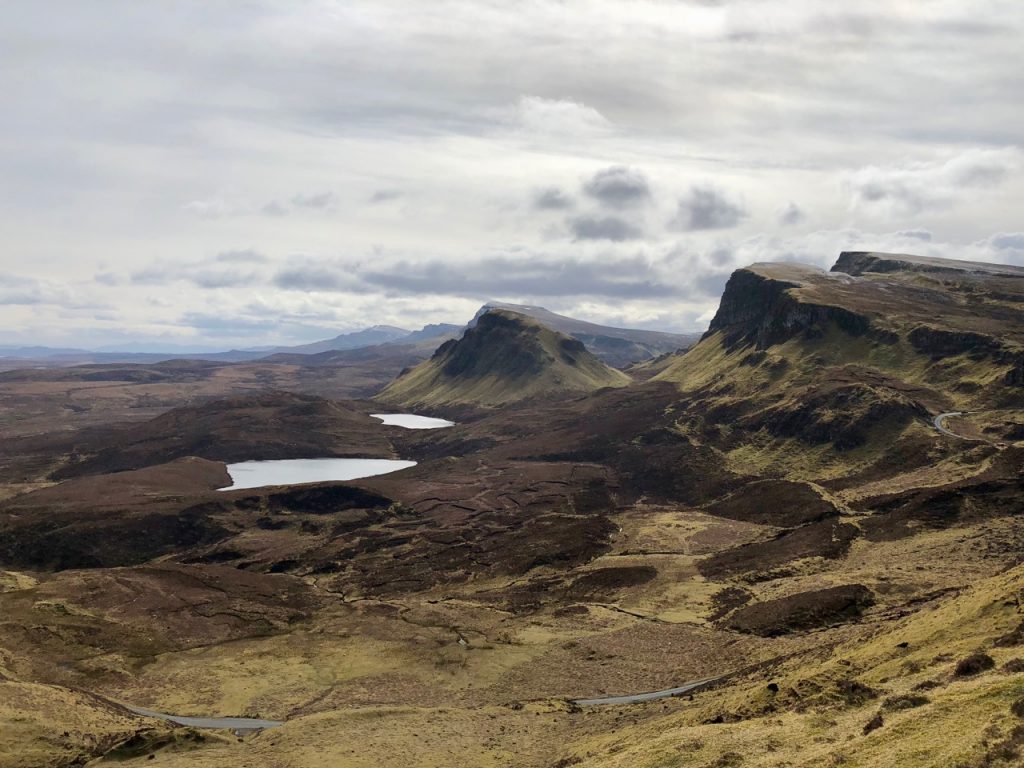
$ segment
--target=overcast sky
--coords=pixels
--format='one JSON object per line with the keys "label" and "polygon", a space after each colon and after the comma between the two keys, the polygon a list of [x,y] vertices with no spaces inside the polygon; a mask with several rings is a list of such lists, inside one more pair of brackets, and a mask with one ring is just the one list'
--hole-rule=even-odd
{"label": "overcast sky", "polygon": [[841,4],[807,0],[540,0],[459,2],[443,0],[224,0],[34,0],[4,3],[0,13],[0,228],[0,344],[119,345],[132,341],[211,348],[306,341],[376,324],[418,327],[431,322],[465,322],[486,299],[533,303],[593,321],[671,330],[705,328],[730,270],[754,261],[790,259],[828,267],[842,249],[880,249],[1023,264],[1024,5],[1017,0],[862,0]]}

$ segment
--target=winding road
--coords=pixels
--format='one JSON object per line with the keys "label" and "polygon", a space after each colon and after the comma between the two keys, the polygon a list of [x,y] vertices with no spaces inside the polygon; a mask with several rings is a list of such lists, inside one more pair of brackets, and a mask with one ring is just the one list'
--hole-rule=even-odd
{"label": "winding road", "polygon": [[947,418],[958,416],[966,415],[971,412],[965,412],[956,411],[952,412],[947,412],[936,415],[933,419],[933,426],[940,432],[949,436],[960,439],[968,439],[946,428],[944,423]]}
{"label": "winding road", "polygon": [[[241,734],[258,731],[283,725],[283,721],[236,717],[190,717],[171,715],[128,704],[120,703],[123,707],[136,714],[163,720],[187,727],[206,729],[229,729]],[[700,689],[724,678],[720,676],[686,683],[681,686],[657,691],[634,694],[578,699],[571,699],[570,703],[580,706],[625,705],[641,703],[678,696]]]}
{"label": "winding road", "polygon": [[614,705],[620,705],[640,703],[677,696],[699,689],[704,686],[722,679],[722,677],[714,677],[688,683],[678,687],[651,692],[635,694],[570,700],[574,704],[581,706]]}
{"label": "winding road", "polygon": [[256,718],[230,717],[220,717],[216,718],[204,717],[186,717],[166,714],[128,704],[120,703],[124,708],[136,714],[168,721],[182,726],[207,729],[229,729],[239,733],[252,732],[283,725],[283,721],[268,720]]}

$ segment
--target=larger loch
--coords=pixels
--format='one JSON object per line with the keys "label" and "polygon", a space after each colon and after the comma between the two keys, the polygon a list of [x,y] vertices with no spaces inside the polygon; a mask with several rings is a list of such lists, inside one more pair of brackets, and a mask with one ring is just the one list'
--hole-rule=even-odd
{"label": "larger loch", "polygon": [[[218,490],[225,491],[249,489],[270,486],[291,485],[321,482],[342,482],[385,474],[415,466],[415,461],[361,458],[313,458],[238,462],[225,465],[233,484]],[[370,414],[382,422],[382,426],[396,426],[408,429],[436,429],[454,426],[454,422],[413,414]]]}

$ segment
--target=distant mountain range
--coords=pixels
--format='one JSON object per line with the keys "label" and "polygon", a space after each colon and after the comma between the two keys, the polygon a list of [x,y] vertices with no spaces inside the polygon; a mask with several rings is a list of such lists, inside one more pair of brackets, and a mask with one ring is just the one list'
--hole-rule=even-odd
{"label": "distant mountain range", "polygon": [[416,331],[383,325],[379,325],[358,331],[339,335],[333,338],[296,346],[274,346],[224,351],[146,351],[138,344],[131,344],[120,350],[106,348],[98,350],[67,348],[0,346],[0,358],[31,360],[52,364],[108,363],[153,363],[166,360],[187,359],[228,363],[254,361],[283,355],[294,356],[300,360],[304,356],[318,356],[334,352],[340,352],[399,343],[417,343],[436,338],[439,344],[447,335],[464,330],[462,326],[447,324],[433,324]]}
{"label": "distant mountain range", "polygon": [[336,351],[352,349],[398,341],[413,335],[413,331],[392,326],[382,325],[376,325],[364,330],[339,335],[331,339],[301,345],[286,347],[276,347],[266,351],[263,356],[280,353],[301,354],[314,354],[331,351]]}
{"label": "distant mountain range", "polygon": [[46,365],[71,365],[89,363],[153,363],[168,360],[190,359],[227,363],[262,361],[277,363],[320,365],[341,364],[378,355],[393,357],[399,351],[418,360],[427,359],[441,342],[460,336],[467,328],[474,327],[481,316],[490,310],[503,309],[534,319],[546,327],[580,340],[589,352],[608,365],[622,367],[686,348],[698,340],[701,334],[677,334],[655,331],[604,326],[557,314],[542,307],[491,302],[482,307],[467,325],[432,324],[415,331],[382,324],[308,344],[215,351],[193,351],[183,348],[179,351],[149,351],[140,343],[126,344],[121,350],[108,347],[95,350],[38,346],[0,346],[0,359],[33,361]]}

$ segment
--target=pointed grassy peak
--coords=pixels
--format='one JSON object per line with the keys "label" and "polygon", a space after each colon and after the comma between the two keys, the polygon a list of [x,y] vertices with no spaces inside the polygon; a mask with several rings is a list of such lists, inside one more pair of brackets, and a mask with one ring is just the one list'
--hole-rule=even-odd
{"label": "pointed grassy peak", "polygon": [[490,407],[534,397],[576,392],[588,392],[605,387],[625,386],[630,380],[628,376],[604,364],[588,351],[581,341],[549,328],[532,317],[510,310],[495,308],[480,314],[474,326],[467,329],[461,338],[448,341],[439,348],[431,359],[405,373],[388,386],[378,397],[383,401],[406,405],[438,406],[467,404]]}

